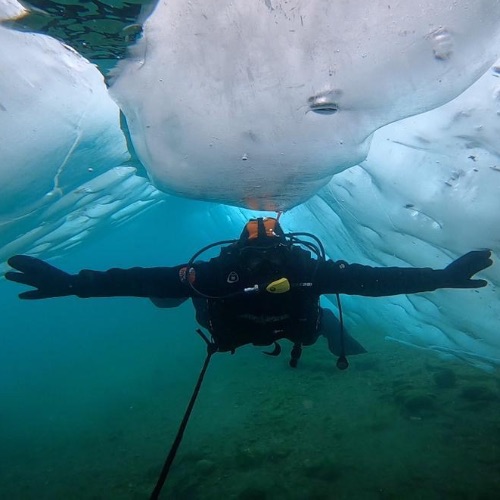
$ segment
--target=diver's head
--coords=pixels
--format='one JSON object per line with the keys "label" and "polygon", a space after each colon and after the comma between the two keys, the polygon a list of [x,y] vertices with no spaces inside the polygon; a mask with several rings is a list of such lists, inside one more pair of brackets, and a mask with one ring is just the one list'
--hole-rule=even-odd
{"label": "diver's head", "polygon": [[279,273],[284,261],[284,254],[289,247],[284,233],[277,219],[270,217],[250,219],[245,226],[236,245],[243,266],[253,273],[266,277],[266,279],[274,279],[276,273]]}
{"label": "diver's head", "polygon": [[285,235],[277,219],[272,217],[258,218],[254,219],[250,219],[245,226],[241,234],[238,242],[240,246],[259,247],[274,247],[280,244],[286,244],[286,240]]}

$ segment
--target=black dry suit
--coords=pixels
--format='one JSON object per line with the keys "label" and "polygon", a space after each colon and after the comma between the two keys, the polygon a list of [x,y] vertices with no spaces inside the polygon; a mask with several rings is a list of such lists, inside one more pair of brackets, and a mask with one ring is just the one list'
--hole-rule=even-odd
{"label": "black dry suit", "polygon": [[197,320],[201,325],[210,331],[220,351],[232,351],[238,347],[250,343],[259,346],[270,345],[280,339],[285,338],[295,343],[310,345],[316,341],[320,318],[319,295],[313,288],[318,262],[308,251],[284,241],[280,241],[273,245],[261,246],[257,243],[243,246],[240,241],[222,249],[220,256],[212,260],[194,265],[193,287],[199,295],[193,297]]}
{"label": "black dry suit", "polygon": [[[359,345],[349,352],[343,349],[349,339],[331,311],[319,308],[319,296],[326,294],[345,294],[377,297],[431,291],[441,288],[477,288],[487,286],[486,280],[472,278],[475,274],[491,265],[491,252],[487,250],[474,250],[460,257],[443,269],[396,267],[374,267],[326,259],[321,243],[313,235],[308,235],[315,243],[299,240],[306,233],[284,234],[277,220],[273,218],[260,218],[247,223],[239,240],[232,240],[215,259],[199,262],[195,259],[206,249],[197,253],[188,263],[170,267],[120,269],[116,268],[105,271],[83,270],[73,276],[37,258],[20,255],[10,258],[8,262],[14,270],[6,273],[5,278],[34,288],[18,295],[23,299],[39,299],[72,295],[83,297],[128,296],[147,297],[170,308],[191,297],[194,303],[199,323],[209,330],[221,351],[231,351],[244,344],[269,345],[281,338],[286,338],[297,344],[311,345],[321,332],[327,339],[330,350],[338,355],[359,353]],[[335,329],[340,332],[340,351],[335,345],[336,337],[331,333]]]}

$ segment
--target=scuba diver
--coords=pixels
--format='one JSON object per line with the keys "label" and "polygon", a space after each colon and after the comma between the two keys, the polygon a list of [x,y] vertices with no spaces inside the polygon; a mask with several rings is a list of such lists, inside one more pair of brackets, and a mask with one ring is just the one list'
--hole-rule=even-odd
{"label": "scuba diver", "polygon": [[[39,259],[18,254],[7,261],[16,271],[8,271],[5,276],[9,280],[36,288],[19,294],[20,299],[38,299],[74,295],[82,298],[114,296],[148,297],[159,307],[175,307],[191,297],[195,308],[197,322],[211,334],[211,341],[201,329],[197,330],[207,344],[207,355],[184,416],[149,500],[158,500],[183,437],[211,357],[216,352],[233,352],[242,345],[270,346],[274,344],[274,350],[265,354],[279,355],[281,348],[277,341],[287,339],[293,342],[290,365],[296,368],[303,346],[314,344],[321,334],[326,337],[330,351],[338,356],[337,367],[343,370],[348,367],[347,355],[366,352],[362,346],[344,330],[339,294],[383,296],[431,291],[441,288],[477,288],[487,286],[486,280],[471,278],[478,272],[492,265],[491,250],[471,251],[451,263],[445,269],[388,267],[380,268],[327,259],[321,241],[310,233],[284,233],[276,217],[251,219],[245,226],[239,239],[214,243],[200,250],[187,263],[171,267],[112,269],[105,271],[82,270],[77,275],[71,275]],[[322,294],[337,294],[339,320],[330,310],[319,307]],[[218,256],[207,261],[196,260],[203,252],[224,244]]]}
{"label": "scuba diver", "polygon": [[[83,270],[75,275],[71,275],[39,259],[21,254],[8,259],[8,264],[19,272],[10,271],[4,276],[9,280],[36,288],[19,294],[20,299],[38,299],[74,295],[82,298],[118,296],[148,297],[159,307],[175,307],[191,297],[195,308],[197,322],[211,334],[211,342],[200,329],[198,331],[216,352],[233,352],[242,345],[270,346],[274,344],[274,350],[265,354],[278,355],[281,350],[277,340],[288,339],[293,343],[290,365],[296,367],[303,347],[314,344],[320,336],[324,336],[332,353],[339,357],[337,365],[341,370],[348,367],[346,356],[366,352],[364,348],[344,330],[339,294],[359,295],[376,297],[432,291],[441,288],[477,288],[487,286],[486,280],[471,278],[474,274],[492,265],[491,250],[470,251],[441,270],[427,268],[373,267],[327,259],[320,240],[309,233],[284,233],[276,217],[251,219],[245,226],[239,239],[214,243],[197,252],[188,263],[170,267],[115,269],[104,271]],[[337,294],[340,320],[328,309],[320,307],[320,297],[324,294]],[[204,251],[219,245],[224,245],[218,256],[207,261],[196,260]]]}

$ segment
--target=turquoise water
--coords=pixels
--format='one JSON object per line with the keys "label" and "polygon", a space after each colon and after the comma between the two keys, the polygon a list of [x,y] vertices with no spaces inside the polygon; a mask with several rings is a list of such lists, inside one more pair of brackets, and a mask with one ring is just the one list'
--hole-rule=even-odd
{"label": "turquoise water", "polygon": [[[460,363],[438,360],[433,354],[382,341],[385,332],[353,331],[371,353],[351,359],[350,369],[340,373],[323,342],[305,350],[297,371],[288,367],[288,344],[280,358],[267,358],[256,348],[244,348],[233,355],[215,355],[162,497],[187,500],[226,498],[237,499],[496,499],[500,484],[500,378]],[[130,298],[92,299],[65,298],[32,302],[17,300],[18,285],[1,281],[0,288],[3,321],[0,357],[0,499],[148,499],[181,419],[206,353],[197,335],[190,303],[176,310],[157,310],[147,300]],[[84,267],[100,269],[116,266],[172,264],[169,256],[182,253],[180,237],[160,231],[163,208],[158,208],[57,261],[57,265],[73,272]]]}
{"label": "turquoise water", "polygon": [[[224,353],[214,357],[162,497],[181,500],[235,499],[242,500],[364,499],[371,500],[497,500],[500,487],[500,377],[457,362],[442,361],[428,351],[418,351],[382,340],[393,331],[350,331],[370,352],[352,360],[348,371],[339,372],[323,341],[305,350],[297,371],[288,367],[289,346],[284,341],[281,358],[266,358],[258,348],[243,348],[233,356]],[[149,497],[181,420],[205,356],[204,345],[195,333],[193,310],[189,303],[176,310],[159,310],[146,300],[129,298],[91,299],[64,298],[24,303],[16,298],[22,287],[0,280],[0,309],[3,321],[0,331],[0,500],[135,500]],[[198,249],[192,238],[198,227],[178,224],[180,214],[159,206],[118,229],[114,229],[53,263],[73,273],[82,268],[103,269],[118,267],[170,265],[188,259]],[[124,37],[105,37],[88,21],[82,35],[90,58],[123,53]],[[73,2],[36,2],[37,6],[52,4],[62,21],[55,29],[67,34],[67,24],[82,22],[82,14]],[[239,228],[233,234],[216,234],[215,239],[238,236]],[[111,49],[100,55],[100,43],[109,43]],[[56,7],[71,4],[67,11]],[[127,23],[134,21],[134,8]]]}

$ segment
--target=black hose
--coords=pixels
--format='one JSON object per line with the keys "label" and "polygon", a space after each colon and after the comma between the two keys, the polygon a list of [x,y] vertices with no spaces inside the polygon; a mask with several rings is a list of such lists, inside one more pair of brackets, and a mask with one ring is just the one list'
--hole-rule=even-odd
{"label": "black hose", "polygon": [[150,500],[158,500],[162,488],[166,480],[172,464],[183,437],[184,432],[186,428],[193,408],[200,390],[202,382],[209,364],[211,357],[217,350],[215,344],[207,342],[207,355],[194,390],[181,423],[174,441],[162,469],[155,487],[150,497]]}
{"label": "black hose", "polygon": [[340,355],[337,361],[336,365],[338,369],[343,370],[347,369],[349,365],[345,352],[345,336],[342,310],[340,298],[339,294],[336,294],[337,299],[337,303],[339,311],[340,331]]}

